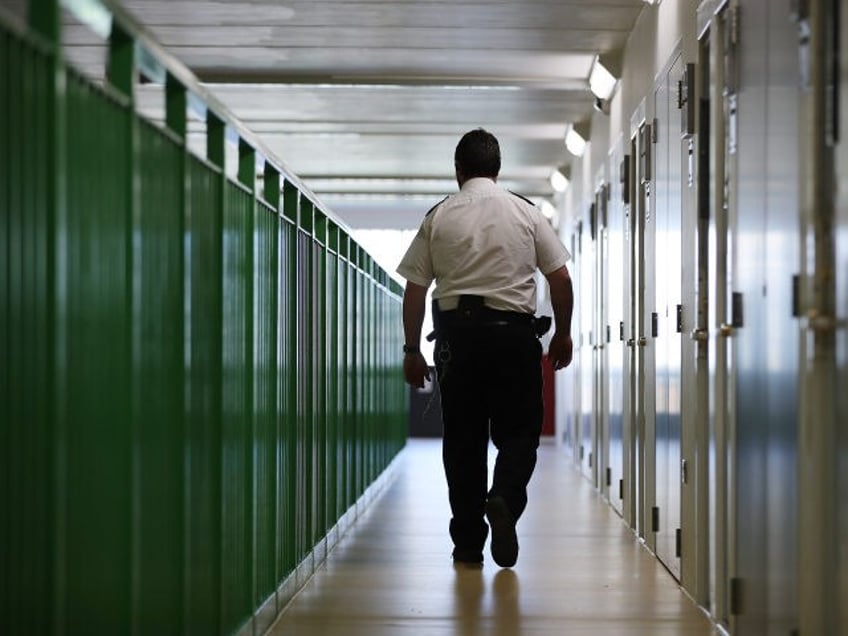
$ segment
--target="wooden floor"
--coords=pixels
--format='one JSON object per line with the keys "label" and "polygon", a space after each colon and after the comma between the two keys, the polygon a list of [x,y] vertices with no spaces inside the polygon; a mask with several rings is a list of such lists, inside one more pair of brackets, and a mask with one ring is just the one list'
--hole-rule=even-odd
{"label": "wooden floor", "polygon": [[608,505],[595,495],[591,486],[572,468],[563,453],[551,445],[540,448],[538,467],[531,484],[529,505],[518,525],[520,551],[517,565],[512,569],[500,569],[487,553],[483,569],[454,568],[447,529],[449,513],[438,440],[411,440],[395,464],[395,475],[384,491],[334,548],[327,559],[269,632],[277,636],[374,636],[557,635],[570,634],[655,636],[677,634],[696,636],[716,633],[703,613],[680,590],[675,580],[638,541]]}

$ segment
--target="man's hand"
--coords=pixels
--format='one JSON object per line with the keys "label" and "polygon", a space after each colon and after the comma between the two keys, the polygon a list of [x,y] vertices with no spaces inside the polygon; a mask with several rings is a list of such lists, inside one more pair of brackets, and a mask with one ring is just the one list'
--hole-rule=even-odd
{"label": "man's hand", "polygon": [[423,355],[419,352],[412,354],[405,354],[403,366],[406,382],[412,386],[418,388],[423,388],[425,379],[429,381],[430,377],[429,367]]}
{"label": "man's hand", "polygon": [[572,362],[573,348],[573,343],[570,334],[566,333],[555,333],[549,345],[548,358],[552,365],[555,371],[567,367]]}

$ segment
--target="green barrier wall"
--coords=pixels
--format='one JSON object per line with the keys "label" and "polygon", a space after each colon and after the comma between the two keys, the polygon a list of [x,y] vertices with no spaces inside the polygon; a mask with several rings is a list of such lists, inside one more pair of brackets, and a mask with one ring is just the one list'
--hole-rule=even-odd
{"label": "green barrier wall", "polygon": [[224,176],[225,122],[210,110],[207,119],[208,153],[200,158],[186,150],[186,88],[167,74],[167,126],[140,119],[132,104],[133,38],[113,26],[109,82],[98,87],[64,66],[49,42],[50,28],[37,28],[41,36],[0,24],[0,634],[223,634],[264,630],[288,598],[281,591],[326,537],[403,447],[406,434],[406,397],[400,367],[400,289],[295,180],[266,160],[262,194],[256,192],[256,150],[240,137],[238,181]]}

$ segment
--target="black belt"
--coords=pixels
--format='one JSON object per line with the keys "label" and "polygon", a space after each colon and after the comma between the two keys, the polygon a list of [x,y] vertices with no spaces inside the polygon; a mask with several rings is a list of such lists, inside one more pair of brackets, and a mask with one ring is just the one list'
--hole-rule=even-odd
{"label": "black belt", "polygon": [[551,324],[551,317],[543,316],[538,318],[531,314],[491,309],[483,304],[484,299],[478,296],[462,296],[457,309],[445,311],[439,309],[436,301],[433,302],[434,332],[427,336],[427,341],[433,341],[439,332],[461,329],[492,327],[530,327],[539,338],[547,332]]}
{"label": "black belt", "polygon": [[476,315],[472,318],[460,309],[446,311],[442,311],[440,317],[445,327],[454,326],[499,326],[532,326],[535,317],[530,314],[482,308],[476,312]]}

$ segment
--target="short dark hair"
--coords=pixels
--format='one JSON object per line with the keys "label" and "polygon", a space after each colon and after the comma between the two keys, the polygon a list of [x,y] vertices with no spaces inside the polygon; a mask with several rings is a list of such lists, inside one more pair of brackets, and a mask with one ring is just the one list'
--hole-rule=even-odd
{"label": "short dark hair", "polygon": [[466,133],[457,144],[454,158],[456,167],[466,179],[477,177],[498,177],[501,165],[501,156],[498,142],[494,135],[482,128],[479,128]]}

